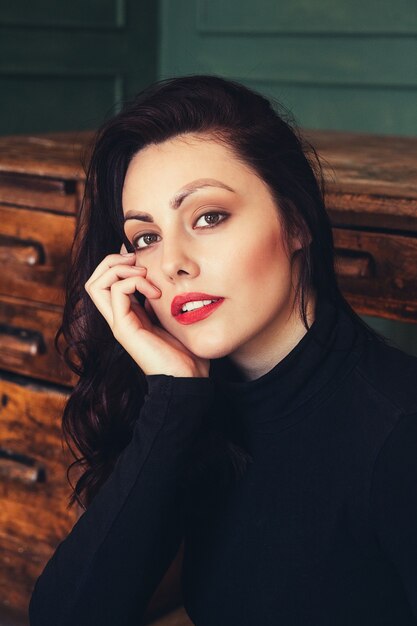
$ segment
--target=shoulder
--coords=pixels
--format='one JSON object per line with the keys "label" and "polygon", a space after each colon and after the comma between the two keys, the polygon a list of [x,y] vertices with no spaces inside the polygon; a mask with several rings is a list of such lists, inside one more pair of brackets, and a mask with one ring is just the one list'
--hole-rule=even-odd
{"label": "shoulder", "polygon": [[362,383],[367,387],[373,395],[378,397],[382,403],[389,405],[396,414],[404,415],[417,413],[417,358],[393,346],[379,341],[374,338],[365,338],[361,357],[357,363],[355,370],[357,375],[362,379]]}

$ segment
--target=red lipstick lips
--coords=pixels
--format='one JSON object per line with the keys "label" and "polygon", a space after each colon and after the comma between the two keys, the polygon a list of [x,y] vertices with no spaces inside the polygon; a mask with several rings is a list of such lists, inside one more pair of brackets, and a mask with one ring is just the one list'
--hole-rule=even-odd
{"label": "red lipstick lips", "polygon": [[[192,292],[179,295],[174,298],[171,305],[171,313],[180,324],[190,324],[203,319],[209,316],[223,302],[224,298],[203,293]],[[210,304],[202,306],[188,312],[181,312],[182,307],[186,302],[201,301],[205,300],[217,300]]]}

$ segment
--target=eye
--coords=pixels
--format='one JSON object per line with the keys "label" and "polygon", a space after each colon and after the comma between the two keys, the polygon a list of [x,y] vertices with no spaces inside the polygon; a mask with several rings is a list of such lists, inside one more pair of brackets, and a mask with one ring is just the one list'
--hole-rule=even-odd
{"label": "eye", "polygon": [[214,212],[205,213],[199,217],[196,223],[198,223],[199,220],[203,218],[216,216],[220,216],[224,218],[219,221],[212,222],[208,224],[206,222],[206,226],[201,227],[204,228],[212,228],[216,226],[223,221],[228,218],[228,214],[221,212],[214,211]]}
{"label": "eye", "polygon": [[[214,215],[215,221],[212,221],[204,226],[200,226],[199,229],[214,228],[219,224],[227,219],[229,215],[224,212],[212,211],[202,215],[197,219],[196,224],[203,218],[213,218]],[[145,248],[151,247],[153,242],[148,241],[154,237],[160,236],[155,233],[145,233],[132,238],[132,244],[136,251],[141,250]],[[139,245],[140,239],[144,239],[145,245]],[[216,218],[220,216],[221,218],[219,222]]]}
{"label": "eye", "polygon": [[135,249],[136,250],[140,250],[147,247],[151,247],[148,245],[144,245],[140,246],[138,242],[143,238],[145,240],[152,237],[156,237],[158,236],[154,233],[147,233],[140,235],[132,239],[132,243]]}

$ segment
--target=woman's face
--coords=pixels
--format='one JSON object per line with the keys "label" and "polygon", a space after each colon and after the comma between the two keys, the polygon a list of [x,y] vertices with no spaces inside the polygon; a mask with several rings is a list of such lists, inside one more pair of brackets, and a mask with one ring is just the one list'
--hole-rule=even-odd
{"label": "woman's face", "polygon": [[[160,298],[149,301],[162,326],[199,357],[211,359],[228,355],[238,363],[269,350],[282,338],[289,323],[293,300],[291,260],[285,249],[282,225],[276,205],[267,186],[249,166],[241,162],[230,149],[208,136],[187,134],[168,140],[158,145],[150,145],[138,152],[131,161],[125,179],[122,198],[126,235],[136,249],[136,265],[147,267],[147,278],[162,291]],[[222,299],[209,315],[188,323],[182,323],[171,313],[171,304],[174,297],[192,292],[203,293]],[[144,213],[149,214],[145,222],[139,218]],[[292,251],[299,247],[298,242],[292,242]]]}

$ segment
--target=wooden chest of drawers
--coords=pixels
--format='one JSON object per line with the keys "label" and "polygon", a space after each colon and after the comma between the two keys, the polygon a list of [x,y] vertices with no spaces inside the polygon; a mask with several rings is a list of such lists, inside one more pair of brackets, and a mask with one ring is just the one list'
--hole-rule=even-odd
{"label": "wooden chest of drawers", "polygon": [[322,157],[327,187],[326,205],[332,221],[340,285],[350,303],[361,314],[378,316],[408,322],[417,323],[417,137],[413,138],[337,132],[308,131],[307,135]]}
{"label": "wooden chest of drawers", "polygon": [[[56,167],[53,174],[44,170],[36,155],[40,144],[47,151],[49,141],[24,137],[9,145],[7,140],[2,140],[0,166],[0,418],[0,616],[7,611],[8,623],[16,612],[16,623],[20,614],[25,615],[33,583],[58,543],[70,530],[80,512],[77,508],[69,512],[66,507],[70,491],[66,477],[67,467],[73,460],[61,437],[61,419],[63,407],[75,379],[58,357],[53,344],[55,334],[61,320],[64,282],[83,182],[77,167],[70,176]],[[27,164],[33,150],[33,167]],[[21,151],[26,153],[26,158],[20,159]]]}
{"label": "wooden chest of drawers", "polygon": [[[84,181],[81,158],[89,143],[92,134],[83,132],[36,136],[6,137],[0,139],[0,488],[0,608],[25,616],[34,581],[57,545],[68,533],[81,511],[77,509],[66,510],[70,490],[66,478],[66,469],[73,459],[61,438],[60,421],[64,403],[76,379],[57,356],[53,343],[61,319],[66,272]],[[334,228],[339,280],[345,295],[359,313],[417,322],[417,139],[387,137],[336,132],[306,131],[307,136],[322,156],[327,184],[327,204]],[[170,604],[179,594],[180,552],[155,595],[149,612]]]}

